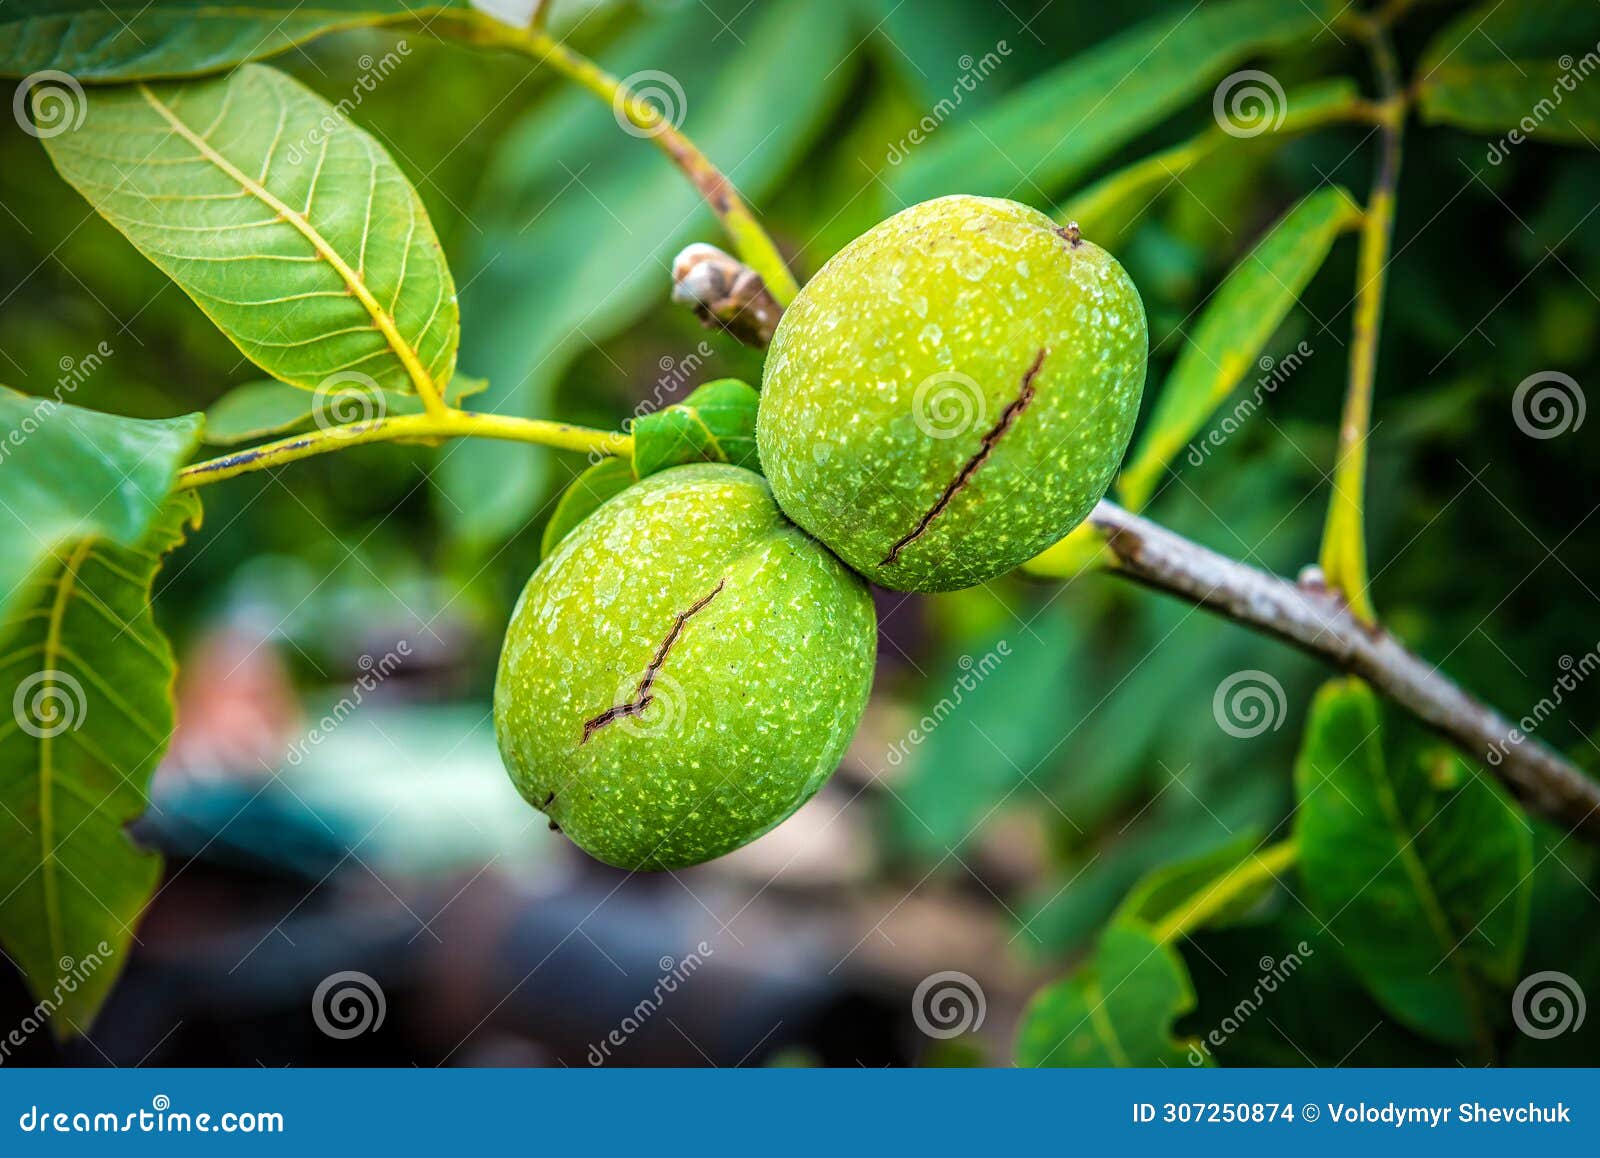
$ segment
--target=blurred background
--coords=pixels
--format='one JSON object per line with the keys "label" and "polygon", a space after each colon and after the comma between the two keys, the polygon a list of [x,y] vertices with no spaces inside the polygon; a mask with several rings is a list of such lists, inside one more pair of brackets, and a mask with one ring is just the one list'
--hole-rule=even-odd
{"label": "blurred background", "polygon": [[[135,835],[169,860],[121,984],[90,1035],[62,1046],[36,1034],[11,1061],[97,1065],[1008,1065],[1019,1010],[1039,985],[1070,970],[1128,888],[1147,870],[1230,843],[1285,833],[1300,724],[1323,670],[1287,648],[1107,577],[1044,585],[1013,578],[938,598],[880,592],[881,659],[872,706],[843,768],[796,817],[739,854],[681,873],[629,876],[586,859],[518,798],[499,764],[488,706],[501,635],[554,499],[585,462],[520,446],[462,442],[439,451],[379,445],[208,489],[205,525],[165,569],[155,606],[180,655],[179,731]],[[1527,438],[1511,419],[1512,391],[1535,369],[1600,384],[1600,149],[1527,143],[1502,165],[1486,160],[1484,137],[1414,124],[1408,134],[1371,450],[1369,521],[1375,603],[1401,638],[1513,717],[1545,697],[1569,659],[1600,646],[1600,530],[1592,427],[1549,440]],[[668,303],[671,256],[689,240],[721,241],[716,224],[657,149],[619,133],[610,110],[527,61],[451,47],[416,31],[340,33],[274,60],[378,136],[422,193],[461,287],[462,370],[494,383],[475,406],[612,427],[720,376],[759,381],[760,359]],[[659,69],[681,89],[685,128],[753,203],[803,276],[901,204],[906,159],[1112,35],[1191,0],[836,0],[556,0],[556,30],[619,75]],[[74,376],[75,404],[151,418],[202,409],[256,373],[193,304],[64,185],[36,141],[7,125],[0,139],[0,381],[38,395]],[[1163,478],[1151,516],[1220,551],[1288,576],[1316,557],[1347,360],[1356,244],[1343,238],[1268,349],[1312,351],[1226,445]],[[1364,197],[1377,144],[1371,124],[1331,124],[1311,134],[1238,141],[1147,196],[1104,236],[1140,286],[1151,321],[1151,401],[1198,306],[1267,226],[1312,188],[1339,182]],[[1317,993],[1291,994],[1228,1043],[1230,1064],[1454,1064],[1334,975]],[[1559,965],[1600,995],[1600,877],[1592,850],[1539,827],[1527,971]],[[1054,210],[1097,177],[1213,126],[1202,99],[1079,172],[1028,173],[978,189]],[[1278,726],[1244,739],[1218,727],[1212,695],[1240,670],[1269,671],[1286,693]],[[1359,46],[1335,28],[1251,62],[1280,79],[1370,75]],[[1206,1026],[1231,1005],[1229,963],[1259,956],[1247,928],[1185,946]],[[983,1014],[950,1039],[917,1015],[917,987],[948,970],[976,980]],[[1600,684],[1583,684],[1541,728],[1540,736],[1595,771]],[[1579,1034],[1507,1043],[1502,1062],[1600,1062],[1599,1016]],[[313,1010],[357,972],[382,1021],[351,1035]],[[1463,5],[1419,4],[1397,31],[1404,68]],[[33,1001],[0,964],[0,1023],[17,1022]],[[401,62],[373,85],[362,78],[403,41]]]}

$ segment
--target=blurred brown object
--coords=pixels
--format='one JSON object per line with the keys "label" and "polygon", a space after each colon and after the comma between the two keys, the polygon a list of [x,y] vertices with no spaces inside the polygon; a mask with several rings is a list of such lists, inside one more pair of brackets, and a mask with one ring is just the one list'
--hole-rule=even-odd
{"label": "blurred brown object", "polygon": [[696,242],[685,248],[674,260],[672,301],[690,307],[705,326],[721,328],[737,340],[754,348],[763,348],[770,342],[783,311],[758,274],[732,256],[712,245]]}
{"label": "blurred brown object", "polygon": [[285,665],[275,646],[258,632],[231,625],[207,631],[182,660],[177,691],[177,724],[169,751],[158,772],[158,781],[247,779],[268,776],[282,764],[288,744],[302,729],[302,713]]}

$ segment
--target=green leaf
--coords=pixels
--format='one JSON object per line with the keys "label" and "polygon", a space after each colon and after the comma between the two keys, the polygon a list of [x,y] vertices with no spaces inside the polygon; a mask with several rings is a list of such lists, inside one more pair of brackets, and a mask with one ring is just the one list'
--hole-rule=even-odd
{"label": "green leaf", "polygon": [[103,538],[126,547],[140,542],[169,494],[179,468],[194,452],[201,420],[197,414],[164,421],[133,420],[82,409],[0,387],[0,543],[0,617],[6,616],[12,601],[40,562],[83,538]]}
{"label": "green leaf", "polygon": [[8,0],[0,9],[0,76],[20,77],[46,70],[64,71],[83,83],[184,76],[221,70],[248,60],[267,57],[337,29],[396,23],[430,25],[444,11],[467,8],[465,1],[435,0],[409,7],[403,0],[316,0],[311,4],[289,0],[149,0]]}
{"label": "green leaf", "polygon": [[754,431],[760,395],[752,386],[735,379],[721,379],[697,387],[684,401],[638,417],[630,428],[634,441],[633,467],[639,479],[673,466],[696,462],[726,462],[760,472]]}
{"label": "green leaf", "polygon": [[1282,4],[1281,0],[1226,0],[1151,19],[1086,51],[1021,88],[968,121],[949,125],[915,151],[892,184],[893,192],[906,203],[955,192],[1000,195],[1055,193],[1089,170],[1097,162],[1211,88],[1215,79],[1252,55],[1309,40],[1334,18],[1338,5],[1329,0]]}
{"label": "green leaf", "polygon": [[373,138],[342,119],[333,106],[285,75],[263,65],[246,65],[224,78],[179,84],[135,85],[95,92],[82,126],[44,139],[58,171],[147,257],[169,275],[252,361],[272,376],[309,390],[329,382],[408,392],[444,388],[454,369],[459,332],[454,285],[424,207],[411,185]]}
{"label": "green leaf", "polygon": [[1296,856],[1292,842],[1262,847],[1254,834],[1245,834],[1206,854],[1151,871],[1129,892],[1100,938],[1092,960],[1072,976],[1041,991],[1024,1014],[1018,1049],[1020,1065],[1140,1065],[1177,1064],[1178,1058],[1191,1065],[1209,1064],[1209,1053],[1194,1049],[1192,1041],[1172,1039],[1172,1023],[1196,1005],[1187,965],[1172,943],[1203,928],[1232,924],[1256,907]]}
{"label": "green leaf", "polygon": [[541,559],[549,556],[562,539],[609,499],[625,490],[637,480],[631,465],[622,458],[608,457],[591,466],[576,478],[559,499],[545,528],[541,542]]}
{"label": "green leaf", "polygon": [[1485,1045],[1503,1006],[1492,992],[1516,981],[1526,936],[1532,855],[1531,828],[1490,779],[1456,756],[1386,761],[1377,699],[1361,681],[1347,678],[1326,684],[1316,698],[1295,773],[1299,802],[1296,825],[1306,899],[1337,940],[1349,964],[1390,1014],[1417,1032],[1451,1045]]}
{"label": "green leaf", "polygon": [[[341,423],[369,418],[423,413],[424,406],[417,396],[390,391],[335,387],[323,392],[310,392],[287,383],[269,379],[241,385],[229,391],[205,412],[204,441],[211,445],[232,446],[279,434],[286,434],[312,424],[320,413],[328,423]],[[487,382],[457,374],[446,389],[446,402],[453,406],[487,388]]]}
{"label": "green leaf", "polygon": [[5,602],[0,607],[0,683],[13,709],[0,723],[0,938],[39,999],[52,1005],[57,1033],[81,1032],[102,1003],[123,963],[135,921],[159,878],[159,860],[135,849],[122,826],[143,810],[148,783],[172,729],[173,654],[149,612],[150,589],[162,555],[182,541],[184,526],[198,518],[199,502],[191,492],[166,499],[179,465],[195,448],[200,416],[148,423],[60,406],[41,412],[39,400],[0,391],[0,423],[7,452],[0,474],[0,536],[5,540]]}
{"label": "green leaf", "polygon": [[1192,1042],[1173,1037],[1173,1022],[1195,1007],[1195,995],[1187,969],[1180,955],[1138,924],[1117,922],[1110,925],[1100,939],[1094,957],[1073,976],[1053,984],[1037,993],[1022,1016],[1017,1049],[1019,1066],[1188,1066],[1199,1053]]}
{"label": "green leaf", "polygon": [[[1427,48],[1419,68],[1420,109],[1425,120],[1492,134],[1516,132],[1537,141],[1592,146],[1600,135],[1600,90],[1589,81],[1596,66],[1594,56],[1600,37],[1600,9],[1588,0],[1542,0],[1538,3],[1508,4],[1491,0],[1442,29]],[[1500,148],[1518,143],[1514,138],[1500,142]]]}
{"label": "green leaf", "polygon": [[[587,93],[563,87],[509,132],[483,182],[472,219],[483,231],[464,282],[467,301],[469,368],[492,382],[483,408],[505,414],[548,415],[553,388],[573,359],[668,297],[670,260],[688,241],[715,237],[718,225],[693,188],[651,143],[622,133],[609,106]],[[855,74],[857,38],[845,20],[820,19],[811,0],[781,0],[751,7],[746,0],[712,0],[673,8],[636,28],[605,53],[603,61],[616,76],[657,69],[683,85],[683,128],[757,208],[815,139]],[[513,443],[485,444],[443,460],[436,474],[446,497],[439,507],[460,538],[481,544],[519,528],[542,499],[549,453]]]}
{"label": "green leaf", "polygon": [[1103,246],[1112,247],[1123,232],[1174,185],[1181,185],[1187,172],[1223,153],[1231,160],[1240,150],[1276,147],[1303,133],[1356,118],[1361,107],[1361,92],[1354,81],[1341,78],[1289,90],[1283,103],[1284,119],[1268,134],[1244,139],[1215,126],[1184,142],[1141,159],[1113,173],[1071,197],[1055,215],[1060,222],[1076,221],[1085,237]]}
{"label": "green leaf", "polygon": [[1411,1033],[1380,1008],[1341,958],[1336,945],[1317,919],[1297,903],[1284,905],[1272,919],[1203,932],[1181,947],[1197,989],[1198,1006],[1186,1024],[1194,1028],[1202,1050],[1223,1066],[1268,1066],[1279,1067],[1454,1066],[1460,1053]]}
{"label": "green leaf", "polygon": [[[1286,214],[1233,269],[1205,307],[1162,388],[1157,403],[1117,485],[1120,500],[1136,511],[1146,503],[1166,469],[1245,377],[1258,367],[1257,358],[1325,259],[1337,235],[1360,219],[1360,209],[1343,189],[1332,186],[1309,195]],[[1294,366],[1288,357],[1273,365],[1270,360],[1259,364],[1263,372],[1256,397],[1248,402],[1250,414],[1262,403],[1262,393],[1276,390],[1307,354],[1296,350]]]}
{"label": "green leaf", "polygon": [[176,670],[170,646],[151,616],[150,590],[162,556],[182,542],[186,524],[199,520],[199,500],[191,491],[177,494],[141,543],[125,548],[105,539],[86,538],[64,548],[37,571],[0,628],[0,688],[12,690],[12,717],[0,724],[0,793],[6,836],[0,843],[0,941],[21,968],[36,998],[54,1005],[52,1026],[61,1037],[86,1029],[122,968],[135,923],[160,878],[160,859],[135,847],[122,828],[144,810],[149,780],[166,748],[173,727],[172,684]]}
{"label": "green leaf", "polygon": [[1233,923],[1251,912],[1273,890],[1279,875],[1294,862],[1293,845],[1261,846],[1258,834],[1249,831],[1208,853],[1154,870],[1141,879],[1119,907],[1114,919],[1142,924],[1166,940],[1207,927],[1218,927]]}

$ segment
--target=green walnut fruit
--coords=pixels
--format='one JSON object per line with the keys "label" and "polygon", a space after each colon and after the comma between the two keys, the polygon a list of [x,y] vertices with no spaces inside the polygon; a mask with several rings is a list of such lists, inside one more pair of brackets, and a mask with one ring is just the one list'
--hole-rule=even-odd
{"label": "green walnut fruit", "polygon": [[875,618],[867,586],[830,552],[783,517],[761,476],[727,464],[699,464],[663,470],[609,500],[562,540],[527,583],[507,631],[495,692],[496,729],[502,756],[520,792],[581,847],[602,861],[628,869],[670,869],[701,863],[744,845],[782,821],[814,794],[836,767],[859,721],[869,692],[876,646]]}
{"label": "green walnut fruit", "polygon": [[972,586],[1027,561],[1080,523],[1103,495],[1126,449],[1137,414],[1146,370],[1147,326],[1141,299],[1128,275],[1108,253],[1029,207],[1003,200],[953,195],[913,206],[880,223],[833,257],[790,305],[777,328],[765,369],[757,432],[761,461],[782,510],[861,573],[889,589],[935,591]]}

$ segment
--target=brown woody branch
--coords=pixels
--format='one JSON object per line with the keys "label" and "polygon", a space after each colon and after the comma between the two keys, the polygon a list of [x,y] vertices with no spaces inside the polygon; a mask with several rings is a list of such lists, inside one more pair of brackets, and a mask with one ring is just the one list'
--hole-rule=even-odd
{"label": "brown woody branch", "polygon": [[1113,573],[1167,593],[1293,645],[1336,668],[1359,677],[1418,718],[1468,756],[1488,767],[1528,808],[1589,841],[1600,842],[1600,785],[1548,746],[1527,735],[1403,645],[1381,625],[1367,624],[1353,614],[1342,596],[1325,585],[1314,568],[1297,584],[1232,560],[1108,502],[1100,502],[1089,520],[1107,540]]}
{"label": "brown woody branch", "polygon": [[743,344],[763,349],[771,340],[783,310],[756,271],[709,243],[694,243],[682,250],[674,261],[672,300],[690,308],[706,327],[719,327]]}

